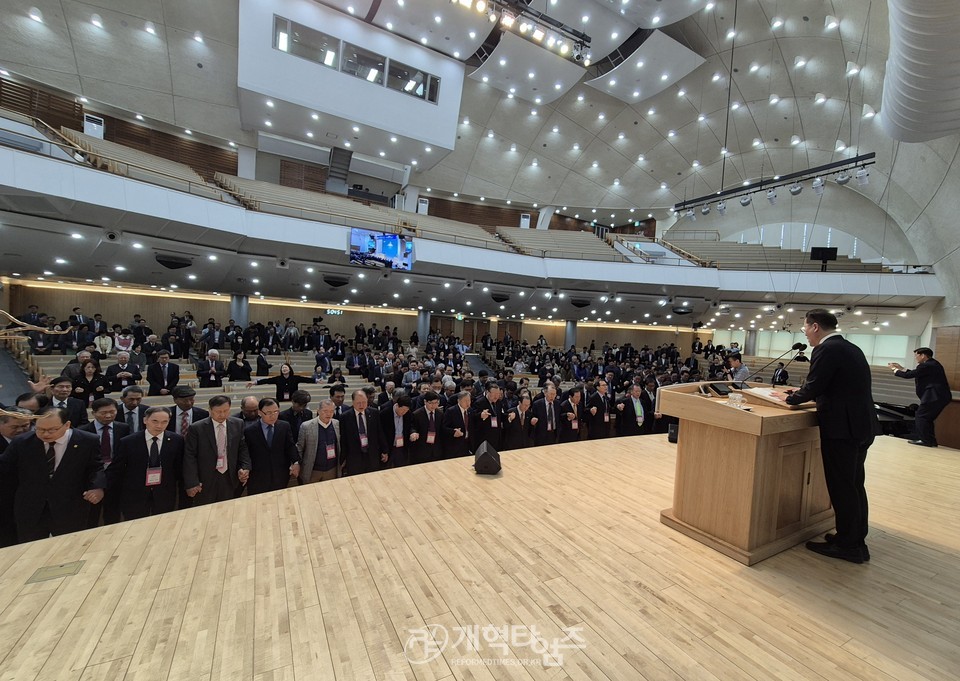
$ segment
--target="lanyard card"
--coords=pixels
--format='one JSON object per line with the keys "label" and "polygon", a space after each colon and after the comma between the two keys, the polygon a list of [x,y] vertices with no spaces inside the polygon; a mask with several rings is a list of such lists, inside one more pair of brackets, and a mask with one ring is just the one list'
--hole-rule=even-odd
{"label": "lanyard card", "polygon": [[146,472],[145,485],[148,486],[153,486],[160,485],[162,480],[162,468],[157,467],[155,468],[147,468]]}
{"label": "lanyard card", "polygon": [[366,448],[368,447],[368,438],[366,434],[361,434],[360,437],[360,441],[361,447],[365,449]]}
{"label": "lanyard card", "polygon": [[394,444],[394,448],[402,448],[404,445],[404,438],[402,434],[395,436]]}
{"label": "lanyard card", "polygon": [[327,460],[331,460],[337,458],[336,450],[336,446],[333,444],[328,444],[326,447]]}
{"label": "lanyard card", "polygon": [[434,444],[436,440],[436,433],[433,431],[428,431],[426,438],[427,445],[428,444]]}

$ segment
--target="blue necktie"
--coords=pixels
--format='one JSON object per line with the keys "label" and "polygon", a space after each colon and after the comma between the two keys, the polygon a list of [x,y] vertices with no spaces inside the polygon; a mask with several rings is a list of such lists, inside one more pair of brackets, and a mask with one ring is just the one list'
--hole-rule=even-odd
{"label": "blue necktie", "polygon": [[273,438],[274,432],[274,426],[268,424],[267,429],[266,437],[268,446],[272,447]]}

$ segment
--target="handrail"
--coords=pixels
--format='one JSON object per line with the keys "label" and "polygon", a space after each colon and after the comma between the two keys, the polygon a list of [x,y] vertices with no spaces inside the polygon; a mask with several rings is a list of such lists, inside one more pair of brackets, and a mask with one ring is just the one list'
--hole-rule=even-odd
{"label": "handrail", "polygon": [[711,265],[708,261],[685,250],[673,244],[662,239],[660,239],[655,242],[669,249],[678,255],[702,267],[710,267]]}
{"label": "handrail", "polygon": [[[680,230],[667,230],[672,241],[681,240],[692,240],[715,241],[720,241],[720,235],[718,230]],[[707,239],[701,236],[687,236],[690,235],[708,235]]]}

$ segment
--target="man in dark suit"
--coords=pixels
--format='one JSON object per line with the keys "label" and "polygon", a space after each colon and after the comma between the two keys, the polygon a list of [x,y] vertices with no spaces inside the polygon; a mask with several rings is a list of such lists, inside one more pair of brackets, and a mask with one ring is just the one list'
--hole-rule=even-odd
{"label": "man in dark suit", "polygon": [[532,407],[533,416],[535,420],[534,425],[534,440],[536,446],[540,446],[557,443],[559,418],[559,404],[556,398],[557,394],[556,387],[551,383],[546,386],[543,392],[543,398],[535,401]]}
{"label": "man in dark suit", "polygon": [[178,491],[182,485],[184,441],[178,434],[166,430],[170,417],[169,410],[163,407],[149,407],[146,413],[143,432],[127,436],[121,440],[115,457],[106,471],[110,493],[119,496],[121,511],[125,520],[129,520],[174,511],[177,505]]}
{"label": "man in dark suit", "polygon": [[917,367],[912,370],[907,370],[897,362],[887,365],[894,370],[896,376],[909,379],[915,379],[917,396],[921,401],[915,415],[916,440],[910,440],[910,444],[932,447],[938,446],[935,434],[934,421],[951,401],[952,396],[944,368],[933,356],[933,350],[922,346],[914,351]]}
{"label": "man in dark suit", "polygon": [[295,390],[291,395],[291,406],[280,413],[279,419],[290,424],[295,442],[298,440],[300,427],[305,423],[313,418],[313,413],[307,407],[312,398],[311,394],[304,390]]}
{"label": "man in dark suit", "polygon": [[868,527],[868,505],[864,482],[864,465],[867,452],[879,430],[871,389],[871,372],[862,350],[837,333],[837,318],[826,309],[814,309],[806,313],[803,330],[813,350],[809,372],[803,387],[788,394],[775,394],[789,404],[799,404],[812,400],[816,400],[822,459],[826,483],[835,514],[836,534],[827,534],[823,542],[807,542],[807,548],[822,555],[858,563],[869,560],[869,551],[865,543]]}
{"label": "man in dark suit", "polygon": [[341,440],[341,453],[344,459],[342,471],[344,476],[355,475],[380,470],[382,464],[387,462],[389,448],[384,438],[379,421],[379,413],[377,409],[368,406],[368,398],[364,390],[354,390],[352,397],[352,408],[345,410],[339,419]]}
{"label": "man in dark suit", "polygon": [[453,403],[444,410],[442,426],[444,458],[455,458],[472,455],[471,442],[470,416],[471,394],[465,390],[455,394]]}
{"label": "man in dark suit", "polygon": [[643,410],[643,414],[644,418],[641,430],[643,434],[663,433],[668,431],[668,426],[670,417],[665,417],[656,411],[656,394],[657,386],[656,379],[652,376],[646,378],[643,386],[640,392],[640,399]]}
{"label": "man in dark suit", "polygon": [[586,403],[585,414],[588,425],[588,434],[590,440],[607,438],[610,434],[611,418],[614,407],[613,402],[608,392],[608,385],[605,379],[598,379],[596,386],[596,391],[590,395]]}
{"label": "man in dark suit", "polygon": [[772,386],[786,385],[789,379],[789,374],[787,371],[783,362],[779,362],[778,367],[774,372],[772,378]]}
{"label": "man in dark suit", "polygon": [[617,433],[620,437],[644,434],[645,412],[641,397],[641,389],[639,385],[633,384],[626,396],[617,401],[616,405],[617,413]]}
{"label": "man in dark suit", "polygon": [[575,389],[569,392],[569,397],[560,404],[560,415],[558,427],[558,442],[564,443],[571,442],[576,442],[580,440],[582,433],[583,415],[581,407],[581,389]]}
{"label": "man in dark suit", "polygon": [[287,487],[291,477],[299,477],[301,456],[297,448],[290,424],[279,419],[280,409],[278,402],[272,398],[263,398],[258,403],[259,420],[245,427],[244,435],[251,462],[250,476],[247,485],[249,495],[279,490]]}
{"label": "man in dark suit", "polygon": [[[105,468],[109,467],[118,449],[120,440],[130,434],[130,429],[126,424],[116,421],[119,406],[111,397],[97,398],[91,405],[94,420],[78,429],[97,435],[100,448],[101,460]],[[93,528],[99,526],[102,515],[104,525],[120,522],[120,512],[119,497],[111,491],[108,484],[104,491],[104,497],[101,503],[90,507],[88,527]]]}
{"label": "man in dark suit", "polygon": [[188,428],[185,440],[184,461],[184,484],[187,496],[194,499],[194,506],[233,499],[236,495],[236,490],[247,483],[251,467],[251,463],[243,431],[243,421],[230,417],[231,401],[228,396],[218,395],[209,400],[210,416],[195,423]]}
{"label": "man in dark suit", "polygon": [[215,350],[209,350],[206,359],[202,360],[197,363],[197,376],[199,380],[199,387],[222,387],[223,379],[227,374],[224,364],[219,358],[219,352]]}
{"label": "man in dark suit", "polygon": [[147,407],[142,404],[143,394],[143,389],[139,386],[134,385],[125,387],[121,396],[121,403],[118,416],[118,420],[126,424],[129,428],[131,434],[139,432],[143,430],[143,421]]}
{"label": "man in dark suit", "polygon": [[51,409],[39,415],[34,431],[19,436],[12,441],[0,457],[0,470],[15,482],[14,512],[19,542],[27,542],[86,529],[89,505],[100,503],[106,483],[100,456],[100,444],[95,435],[72,428],[66,410]]}
{"label": "man in dark suit", "polygon": [[129,353],[120,351],[117,355],[117,364],[112,365],[107,367],[104,376],[113,392],[120,392],[130,385],[133,385],[142,379],[142,375],[139,367],[129,362],[130,357]]}
{"label": "man in dark suit", "polygon": [[523,394],[519,399],[518,405],[507,412],[507,426],[504,431],[503,438],[503,449],[508,450],[522,449],[533,446],[534,442],[534,417],[530,407],[532,403],[529,394]]}
{"label": "man in dark suit", "polygon": [[52,406],[57,409],[66,410],[71,424],[75,426],[85,425],[88,421],[87,407],[83,400],[71,397],[73,386],[72,380],[66,376],[61,376],[53,379],[51,386]]}
{"label": "man in dark suit", "polygon": [[167,430],[178,433],[185,439],[188,429],[192,424],[208,417],[209,413],[205,410],[194,406],[195,402],[196,391],[188,386],[177,386],[171,393],[176,406],[172,411],[172,417],[167,426]]}
{"label": "man in dark suit", "polygon": [[485,384],[485,394],[473,403],[471,410],[473,430],[473,443],[474,451],[485,441],[496,450],[501,449],[503,432],[507,424],[506,408],[502,396],[502,389],[495,381],[491,380]]}
{"label": "man in dark suit", "polygon": [[423,406],[413,412],[410,438],[412,445],[412,452],[411,461],[416,464],[434,461],[444,458],[442,440],[442,425],[443,411],[440,407],[440,397],[435,391],[428,391],[421,395]]}
{"label": "man in dark suit", "polygon": [[381,407],[379,411],[379,419],[385,442],[389,450],[390,467],[401,467],[409,464],[412,445],[411,441],[412,423],[412,416],[411,411],[412,401],[410,396],[399,391],[395,391],[394,399]]}
{"label": "man in dark suit", "polygon": [[148,396],[162,396],[169,395],[178,384],[180,377],[180,365],[170,363],[170,352],[162,349],[157,355],[157,362],[148,366],[146,378],[149,385]]}
{"label": "man in dark suit", "polygon": [[[17,543],[16,523],[14,513],[14,498],[16,490],[16,481],[14,477],[6,473],[5,469],[0,468],[0,548],[11,546]],[[9,415],[0,415],[0,458],[14,438],[29,431],[33,421],[29,418],[32,413],[24,409],[8,407]]]}

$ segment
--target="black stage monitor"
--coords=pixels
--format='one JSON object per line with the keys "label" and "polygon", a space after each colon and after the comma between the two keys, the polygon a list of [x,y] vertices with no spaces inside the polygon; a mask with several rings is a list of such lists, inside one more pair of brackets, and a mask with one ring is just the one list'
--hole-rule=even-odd
{"label": "black stage monitor", "polygon": [[810,260],[824,262],[837,260],[838,249],[835,247],[811,247],[810,256]]}

